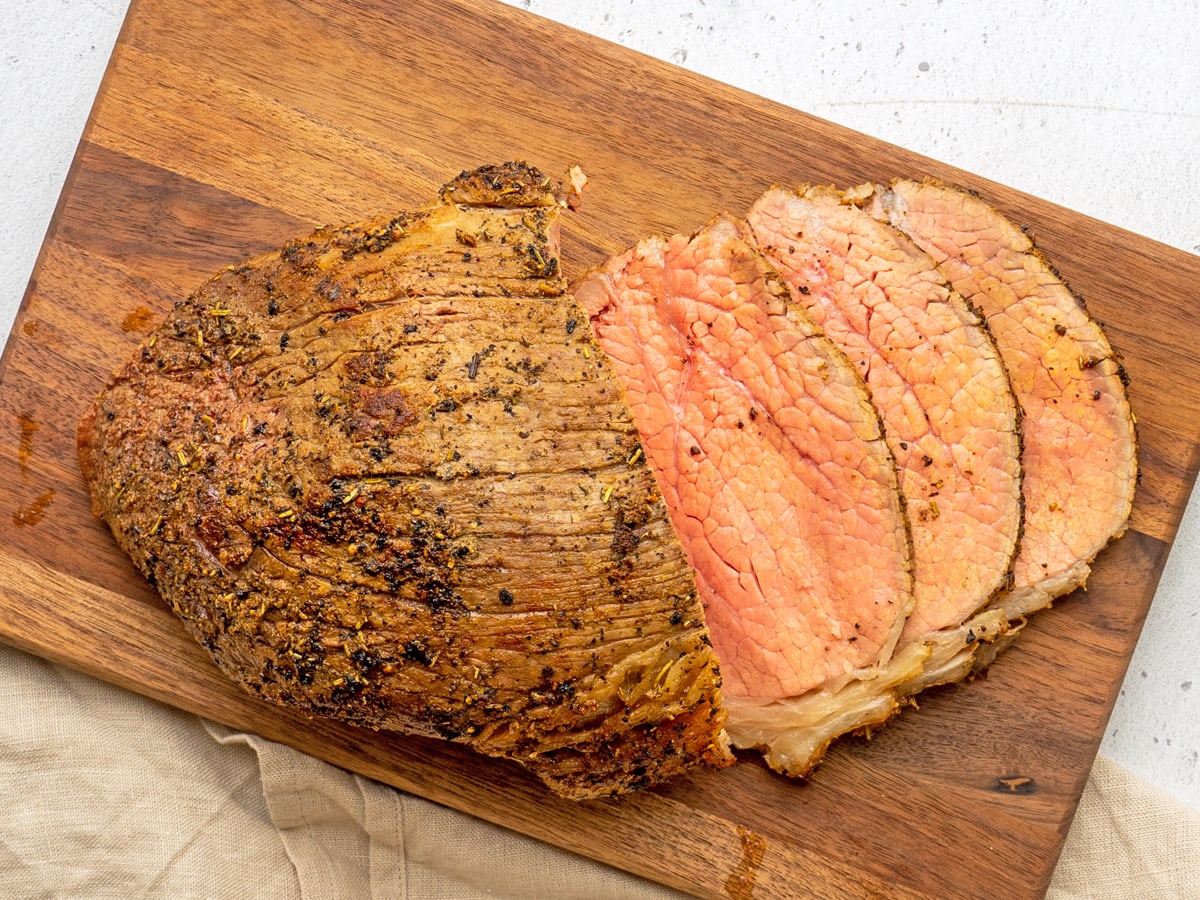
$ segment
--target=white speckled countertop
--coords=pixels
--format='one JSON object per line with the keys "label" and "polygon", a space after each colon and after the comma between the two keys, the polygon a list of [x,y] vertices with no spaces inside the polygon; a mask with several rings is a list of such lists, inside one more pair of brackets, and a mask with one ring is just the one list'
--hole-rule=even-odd
{"label": "white speckled countertop", "polygon": [[[977,4],[937,0],[874,4],[825,0],[667,0],[652,5],[626,0],[506,0],[525,9],[958,166],[1191,252],[1200,248],[1200,57],[1194,42],[1200,31],[1200,5],[1182,0],[1155,0],[1134,5],[1124,0],[1016,0],[990,15]],[[0,334],[10,329],[125,12],[128,0],[6,0],[0,55],[0,243],[10,248],[10,264],[0,269]],[[1200,807],[1200,503],[1198,492],[1189,506],[1100,752],[1194,808]]]}

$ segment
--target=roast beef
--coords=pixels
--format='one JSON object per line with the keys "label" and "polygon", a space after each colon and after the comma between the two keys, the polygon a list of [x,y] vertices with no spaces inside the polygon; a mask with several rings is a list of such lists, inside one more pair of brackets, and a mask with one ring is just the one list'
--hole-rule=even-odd
{"label": "roast beef", "polygon": [[807,775],[837,735],[887,720],[910,693],[985,665],[1030,612],[1085,581],[1092,557],[1127,524],[1137,474],[1134,432],[1121,369],[1101,330],[1022,233],[977,198],[926,182],[836,191],[768,191],[744,221],[723,214],[693,235],[645,239],[566,289],[557,254],[561,191],[534,168],[509,163],[462,173],[421,209],[316,233],[219,273],[176,307],[105,387],[79,425],[79,457],[97,515],[220,668],[254,695],[314,715],[456,741],[523,765],[566,798],[601,797],[656,783],[694,766],[732,763],[731,745],[759,749],[779,772]]}
{"label": "roast beef", "polygon": [[[587,314],[566,294],[557,254],[558,194],[534,168],[511,164],[462,174],[427,208],[311,235],[218,274],[176,307],[112,379],[79,425],[79,453],[98,516],[224,672],[259,697],[358,724],[450,739],[520,763],[569,798],[607,795],[662,780],[693,765],[729,763],[719,674],[692,576],[612,367],[595,343]],[[889,639],[871,625],[872,654]]]}
{"label": "roast beef", "polygon": [[912,551],[895,464],[862,376],[800,305],[790,302],[787,285],[748,242],[745,224],[723,215],[692,236],[646,239],[573,287],[624,385],[646,450],[694,570],[723,673],[729,732],[736,746],[762,748],[773,767],[796,775],[808,772],[833,737],[856,725],[886,719],[896,706],[891,693],[859,688],[892,666],[892,679],[912,677],[928,650],[914,643],[901,666],[892,653],[912,606]]}
{"label": "roast beef", "polygon": [[771,188],[755,202],[746,216],[755,242],[788,282],[792,295],[843,349],[865,377],[899,467],[913,534],[916,604],[901,636],[903,642],[923,641],[935,647],[918,680],[904,684],[903,692],[963,677],[972,669],[975,651],[1007,629],[1003,616],[972,617],[1009,585],[1022,527],[1020,411],[998,350],[979,314],[950,285],[930,256],[893,228],[869,215],[832,187],[805,186],[797,190]]}
{"label": "roast beef", "polygon": [[1127,526],[1137,480],[1136,438],[1123,369],[1102,329],[1034,245],[1029,235],[977,196],[938,183],[907,180],[876,189],[863,200],[869,210],[903,230],[938,261],[956,289],[980,309],[996,339],[1024,413],[1025,529],[1011,588],[996,603],[1011,620],[1018,620],[1086,582],[1094,556]]}

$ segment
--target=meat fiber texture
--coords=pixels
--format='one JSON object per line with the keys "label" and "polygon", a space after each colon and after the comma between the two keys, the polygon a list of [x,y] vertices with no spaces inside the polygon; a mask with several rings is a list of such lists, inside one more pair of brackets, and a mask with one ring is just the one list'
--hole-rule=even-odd
{"label": "meat fiber texture", "polygon": [[[843,194],[831,188],[769,189],[742,220],[722,216],[691,237],[649,238],[584,278],[575,289],[626,386],[640,430],[699,582],[726,686],[727,728],[735,746],[756,748],[780,772],[807,776],[837,736],[883,723],[918,691],[977,673],[1020,631],[1026,615],[1083,582],[1089,561],[1126,526],[1136,479],[1135,443],[1122,374],[1101,330],[1021,233],[991,208],[961,192],[941,188],[919,208],[914,181],[886,189],[868,185]],[[883,427],[866,439],[888,452],[846,452],[850,404],[818,422],[807,410],[857,393],[868,397]],[[896,573],[911,566],[914,578],[909,599]],[[892,468],[898,505],[882,489]],[[862,492],[864,479],[882,492]]]}
{"label": "meat fiber texture", "polygon": [[[765,710],[779,736],[770,749],[781,769],[822,749],[808,746],[809,733],[779,723],[806,714],[814,694],[877,674],[889,661],[913,603],[911,544],[895,466],[865,384],[844,353],[818,328],[801,306],[790,301],[787,286],[748,241],[743,224],[722,216],[693,236],[646,240],[575,286],[575,295],[590,315],[598,338],[624,383],[646,448],[694,569],[722,670],[733,741],[746,746],[733,723]],[[893,706],[889,696],[875,717],[886,720]],[[790,743],[803,734],[802,748]]]}
{"label": "meat fiber texture", "polygon": [[981,610],[1010,586],[1023,523],[1021,408],[1013,393],[1006,367],[982,316],[951,285],[933,259],[904,234],[869,215],[834,188],[805,186],[796,191],[773,188],[760,197],[746,215],[756,244],[785,277],[794,298],[843,347],[865,379],[884,422],[889,447],[896,458],[910,520],[916,577],[915,606],[902,635],[902,643],[921,642],[932,649],[919,677],[902,685],[904,694],[965,676],[973,666],[977,641],[992,642],[1009,629],[1005,617]]}
{"label": "meat fiber texture", "polygon": [[929,181],[904,180],[867,190],[861,202],[876,215],[906,232],[939,263],[956,289],[980,310],[995,337],[1024,413],[1025,524],[1021,548],[1015,562],[1013,585],[994,604],[1014,621],[1049,605],[1053,600],[1085,584],[1092,560],[1111,540],[1124,532],[1132,509],[1138,473],[1135,422],[1126,391],[1126,375],[1101,326],[1034,245],[1030,236],[975,195]]}
{"label": "meat fiber texture", "polygon": [[79,426],[79,456],[95,505],[119,543],[227,675],[261,698],[365,726],[444,738],[520,763],[566,797],[606,796],[660,781],[695,765],[730,763],[718,669],[692,576],[611,365],[595,343],[587,315],[565,290],[557,255],[557,217],[563,200],[541,173],[518,163],[464,172],[427,208],[343,228],[326,229],[218,274],[175,308],[107,385]]}

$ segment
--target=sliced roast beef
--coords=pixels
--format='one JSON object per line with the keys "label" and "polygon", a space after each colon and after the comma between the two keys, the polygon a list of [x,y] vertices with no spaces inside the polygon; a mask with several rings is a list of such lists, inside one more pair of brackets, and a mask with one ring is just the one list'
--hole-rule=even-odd
{"label": "sliced roast beef", "polygon": [[965,676],[982,637],[997,638],[1003,621],[966,622],[1010,583],[1022,524],[1020,412],[998,351],[980,316],[949,284],[930,256],[893,228],[864,212],[832,187],[803,187],[796,191],[776,187],[761,195],[746,216],[755,242],[782,274],[793,295],[862,372],[882,417],[889,445],[898,463],[913,534],[916,603],[900,640],[931,642],[936,648],[918,683],[907,683],[904,690]]}
{"label": "sliced roast beef", "polygon": [[[559,199],[543,175],[520,164],[464,172],[427,208],[313,235],[217,275],[179,305],[113,378],[79,426],[80,462],[96,506],[122,546],[228,675],[262,698],[371,727],[445,737],[520,763],[570,798],[606,795],[664,779],[696,763],[729,763],[718,674],[693,579],[611,366],[594,341],[588,317],[566,292],[558,264],[556,227]],[[876,628],[869,657],[890,639]]]}
{"label": "sliced roast beef", "polygon": [[[849,360],[789,296],[785,283],[748,242],[744,224],[722,216],[694,235],[644,240],[573,288],[623,383],[643,442],[697,578],[715,648],[721,661],[731,737],[736,745],[762,748],[773,767],[802,775],[819,759],[830,739],[829,714],[842,715],[850,700],[831,705],[827,698],[886,669],[912,604],[911,544],[895,465],[865,384]],[[896,706],[890,695],[861,698],[872,712],[856,711],[855,722],[886,720]],[[898,679],[914,674],[926,650],[915,647]]]}
{"label": "sliced roast beef", "polygon": [[744,221],[722,215],[694,235],[646,239],[566,290],[556,253],[561,192],[534,168],[512,163],[463,173],[427,208],[317,233],[218,274],[178,306],[113,377],[79,424],[79,458],[98,516],[220,668],[254,695],[313,714],[452,740],[523,765],[567,798],[603,797],[660,781],[694,766],[732,763],[731,745],[759,749],[777,771],[807,775],[837,735],[887,720],[910,693],[985,664],[1027,613],[1085,581],[1092,557],[1126,525],[1136,479],[1135,437],[1121,370],[1102,332],[1021,232],[976,198],[932,184],[904,182],[842,196],[831,190],[768,191]]}
{"label": "sliced roast beef", "polygon": [[904,231],[937,260],[958,290],[983,312],[1008,368],[1015,392],[1024,410],[1025,524],[1022,546],[1014,567],[1014,585],[996,604],[1014,621],[1085,583],[1093,558],[1111,539],[1124,531],[1130,514],[1137,476],[1135,427],[1125,388],[1125,374],[1101,327],[1034,246],[1029,236],[977,196],[939,184],[909,180],[876,189],[865,201],[869,210]]}

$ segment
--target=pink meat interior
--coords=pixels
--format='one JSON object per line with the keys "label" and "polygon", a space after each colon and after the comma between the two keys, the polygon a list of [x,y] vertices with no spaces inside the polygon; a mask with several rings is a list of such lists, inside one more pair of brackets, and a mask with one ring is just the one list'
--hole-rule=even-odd
{"label": "pink meat interior", "polygon": [[744,242],[732,220],[719,220],[693,237],[647,240],[579,283],[574,293],[590,315],[597,339],[614,363],[677,530],[694,569],[728,696],[768,700],[797,696],[876,661],[891,648],[912,600],[909,552],[893,466],[863,384],[847,361],[809,320],[786,303],[786,288]]}

